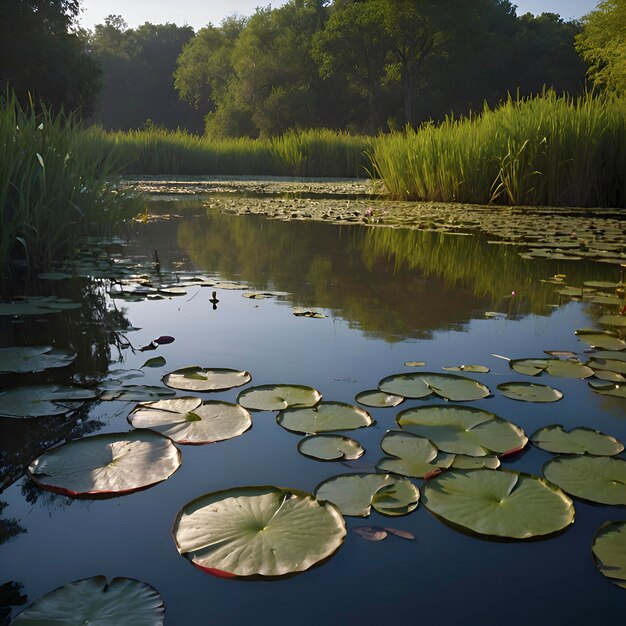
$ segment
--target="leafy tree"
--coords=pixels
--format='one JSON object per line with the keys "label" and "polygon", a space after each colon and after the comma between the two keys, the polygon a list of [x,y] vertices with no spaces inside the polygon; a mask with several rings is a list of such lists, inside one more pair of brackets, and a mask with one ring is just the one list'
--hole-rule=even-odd
{"label": "leafy tree", "polygon": [[589,65],[588,75],[595,85],[617,93],[626,93],[626,0],[605,0],[600,2],[596,10],[583,17],[583,30],[577,37],[576,46],[582,57]]}

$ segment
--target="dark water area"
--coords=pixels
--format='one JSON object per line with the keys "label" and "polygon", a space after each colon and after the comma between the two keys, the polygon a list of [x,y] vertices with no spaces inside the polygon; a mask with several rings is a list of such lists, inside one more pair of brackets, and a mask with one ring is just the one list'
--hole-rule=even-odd
{"label": "dark water area", "polygon": [[[514,246],[488,245],[482,237],[302,221],[272,221],[256,215],[226,215],[191,201],[165,204],[160,210],[180,217],[139,224],[125,241],[106,248],[121,264],[132,263],[133,273],[152,274],[157,270],[186,285],[190,276],[239,283],[251,290],[278,294],[261,301],[242,297],[243,289],[185,286],[186,295],[159,300],[111,298],[111,277],[39,282],[29,288],[41,295],[57,295],[82,302],[80,309],[20,320],[0,316],[0,346],[47,344],[74,349],[78,357],[71,366],[42,374],[0,375],[0,390],[48,381],[66,384],[77,374],[98,379],[113,370],[137,370],[149,358],[162,355],[168,363],[162,368],[145,368],[137,383],[157,386],[165,373],[189,365],[243,369],[252,373],[252,385],[287,383],[314,386],[326,400],[354,403],[357,392],[372,388],[386,375],[472,363],[487,365],[490,373],[468,375],[490,387],[494,395],[467,405],[488,410],[522,427],[528,436],[545,425],[588,426],[626,441],[626,400],[595,394],[584,380],[543,377],[534,380],[515,372],[493,353],[511,358],[542,358],[544,350],[571,350],[585,360],[587,347],[573,334],[576,329],[596,326],[604,308],[558,295],[549,278],[563,273],[572,286],[591,280],[620,281],[619,265],[577,261],[523,260]],[[591,540],[602,523],[626,519],[625,507],[595,505],[575,499],[576,522],[560,535],[539,541],[495,542],[459,532],[431,515],[422,504],[410,515],[389,519],[373,511],[369,519],[346,517],[348,532],[342,547],[326,562],[298,575],[271,581],[224,580],[203,573],[178,554],[170,532],[177,512],[186,502],[205,493],[245,485],[276,485],[312,492],[319,481],[358,469],[338,462],[317,462],[298,453],[299,437],[277,426],[275,412],[254,412],[252,429],[235,439],[203,446],[181,446],[183,464],[171,478],[144,491],[106,500],[77,500],[43,491],[22,474],[25,466],[48,446],[93,432],[126,432],[133,403],[97,401],[65,416],[27,419],[0,417],[1,518],[0,583],[16,581],[31,601],[68,582],[100,574],[136,578],[157,588],[165,600],[167,625],[240,624],[407,624],[425,620],[471,626],[489,619],[505,624],[610,624],[623,622],[626,593],[598,573],[591,555]],[[431,399],[406,401],[397,408],[369,409],[377,424],[348,434],[366,447],[364,461],[374,464],[383,456],[379,442],[402,409],[439,403]],[[516,403],[495,390],[502,381],[531,381],[557,387],[565,396],[553,404]],[[503,467],[538,474],[552,455],[530,445],[523,454],[503,462]],[[415,534],[415,542],[391,536],[374,544],[349,531],[363,525],[393,526]],[[147,353],[137,350],[163,334],[176,340]],[[293,315],[293,307],[315,308],[327,316],[320,320]],[[241,388],[200,396],[234,402]],[[410,361],[425,361],[423,369],[404,366]],[[209,300],[215,290],[220,301],[214,310]]]}

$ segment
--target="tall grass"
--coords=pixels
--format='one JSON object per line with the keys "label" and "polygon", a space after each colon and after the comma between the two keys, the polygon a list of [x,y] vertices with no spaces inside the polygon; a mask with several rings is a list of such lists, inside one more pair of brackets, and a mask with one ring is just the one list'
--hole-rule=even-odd
{"label": "tall grass", "polygon": [[137,208],[137,202],[129,192],[116,190],[112,176],[116,172],[115,155],[109,150],[90,141],[77,126],[71,116],[55,115],[45,108],[22,108],[11,94],[0,99],[0,217],[2,227],[0,233],[0,277],[3,276],[10,258],[25,258],[30,268],[45,267],[60,255],[70,250],[76,238],[84,234],[111,233],[128,214]]}
{"label": "tall grass", "polygon": [[160,175],[263,175],[286,176],[341,177],[366,177],[366,167],[371,166],[364,153],[372,147],[372,138],[322,129],[315,129],[290,132],[278,137],[259,139],[234,138],[230,139],[217,139],[189,134],[182,131],[172,131],[156,128],[126,132],[107,132],[99,128],[90,128],[86,137],[94,143],[111,152],[124,164],[124,173],[129,174]]}
{"label": "tall grass", "polygon": [[419,129],[378,137],[372,153],[373,167],[394,197],[430,201],[508,204],[512,205],[593,206],[624,207],[626,202],[626,99],[598,98],[588,95],[575,99],[548,92],[539,97],[519,100],[510,99],[494,110],[485,109],[481,115],[463,120],[448,119],[440,125],[427,124]]}

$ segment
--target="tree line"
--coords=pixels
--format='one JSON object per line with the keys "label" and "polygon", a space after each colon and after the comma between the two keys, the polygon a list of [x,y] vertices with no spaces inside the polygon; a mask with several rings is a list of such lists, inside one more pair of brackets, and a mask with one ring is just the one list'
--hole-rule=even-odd
{"label": "tree line", "polygon": [[506,0],[290,0],[279,8],[259,8],[250,17],[233,16],[195,32],[188,26],[146,24],[129,29],[120,16],[110,16],[91,32],[77,28],[80,0],[3,0],[0,4],[0,81],[14,90],[23,101],[41,97],[49,106],[81,110],[84,119],[111,129],[130,129],[152,124],[221,136],[270,136],[295,128],[323,127],[371,133],[480,112],[485,103],[492,106],[510,94],[528,96],[548,88],[574,95],[586,90],[586,77],[600,89],[622,93],[626,90],[626,0],[606,0],[581,21],[566,21],[552,13],[517,15],[516,6]]}

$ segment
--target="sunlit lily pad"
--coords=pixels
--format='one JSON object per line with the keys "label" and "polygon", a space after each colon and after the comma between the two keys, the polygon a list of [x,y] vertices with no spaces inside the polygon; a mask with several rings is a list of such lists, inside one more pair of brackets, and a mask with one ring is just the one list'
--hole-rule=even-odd
{"label": "sunlit lily pad", "polygon": [[[604,395],[622,398],[626,398],[626,384],[614,383],[607,381],[590,381],[588,384],[592,390],[599,394]],[[0,395],[0,401],[2,398]]]}
{"label": "sunlit lily pad", "polygon": [[313,318],[318,319],[322,319],[326,317],[323,313],[315,309],[308,309],[300,307],[294,307],[292,311],[294,316],[303,317]]}
{"label": "sunlit lily pad", "polygon": [[443,398],[454,401],[469,401],[481,399],[490,395],[490,390],[480,382],[458,375],[427,372],[418,372],[420,373],[397,374],[386,377],[379,382],[379,389],[386,393],[412,398],[424,398],[434,393]]}
{"label": "sunlit lily pad", "polygon": [[548,359],[517,359],[509,361],[509,366],[518,373],[530,376],[535,376],[540,374],[547,368],[549,361]]}
{"label": "sunlit lily pad", "polygon": [[562,454],[587,454],[599,456],[615,456],[624,450],[624,446],[613,437],[585,427],[575,428],[566,433],[561,425],[551,425],[539,430],[532,435],[531,440],[535,446],[553,453]]}
{"label": "sunlit lily pad", "polygon": [[451,468],[460,470],[487,469],[496,469],[501,465],[499,457],[492,455],[477,457],[465,455],[455,455]]}
{"label": "sunlit lily pad", "polygon": [[48,369],[64,367],[70,364],[74,361],[76,356],[74,352],[68,350],[58,349],[48,346],[34,346],[30,347],[14,347],[0,348],[0,372],[26,373],[27,372],[40,372]]}
{"label": "sunlit lily pad", "polygon": [[160,626],[164,624],[165,609],[162,598],[154,588],[143,582],[128,578],[114,578],[109,584],[105,576],[96,576],[67,584],[48,593],[34,602],[10,623],[17,626],[49,626],[53,624],[94,624],[126,626]]}
{"label": "sunlit lily pad", "polygon": [[598,323],[604,326],[619,327],[626,327],[626,316],[618,315],[605,315],[599,318]]}
{"label": "sunlit lily pad", "polygon": [[172,531],[178,551],[202,570],[221,577],[278,576],[304,571],[333,554],[341,545],[346,533],[345,522],[335,505],[320,502],[311,495],[300,491],[269,486],[259,487],[243,487],[206,494],[186,504],[178,514]]}
{"label": "sunlit lily pad", "polygon": [[540,478],[507,470],[480,469],[471,471],[446,472],[428,481],[424,487],[424,504],[433,513],[451,524],[481,535],[519,539],[525,539],[552,534],[564,529],[574,521],[574,509],[572,501],[559,489]]}
{"label": "sunlit lily pad", "polygon": [[384,436],[381,442],[381,447],[385,453],[392,456],[382,458],[377,464],[377,469],[414,478],[423,478],[437,473],[443,469],[450,467],[454,459],[453,455],[445,453],[439,453],[437,449],[429,440],[410,433],[399,431],[389,431]]}
{"label": "sunlit lily pad", "polygon": [[364,427],[370,426],[374,421],[367,411],[353,405],[337,402],[321,402],[314,407],[296,408],[285,409],[278,414],[277,419],[278,424],[287,430],[301,434],[310,434],[344,430],[352,430]]}
{"label": "sunlit lily pad", "polygon": [[395,407],[404,401],[404,397],[386,393],[379,390],[367,390],[357,394],[355,398],[362,405],[370,407],[383,408]]}
{"label": "sunlit lily pad", "polygon": [[599,528],[593,539],[592,550],[596,566],[601,573],[614,583],[622,588],[626,588],[626,521],[619,521],[617,522],[608,522]]}
{"label": "sunlit lily pad", "polygon": [[86,437],[70,442],[46,452],[32,462],[28,468],[28,473],[32,480],[44,489],[70,496],[122,495],[148,487],[166,479],[176,471],[181,463],[181,453],[168,438],[148,431],[126,433],[110,433]]}
{"label": "sunlit lily pad", "polygon": [[26,418],[59,415],[64,414],[79,407],[82,401],[97,398],[97,393],[93,390],[80,387],[49,385],[41,385],[39,386],[28,386],[16,388],[0,393],[0,415],[8,417],[22,417]]}
{"label": "sunlit lily pad", "polygon": [[460,406],[434,405],[409,409],[397,414],[397,422],[403,430],[428,439],[441,451],[456,454],[464,454],[470,456],[484,456],[492,454],[508,454],[523,449],[528,440],[523,430],[517,426],[489,412],[477,408]]}
{"label": "sunlit lily pad", "polygon": [[347,437],[339,435],[321,434],[306,437],[298,443],[298,448],[299,452],[306,456],[319,460],[329,461],[342,460],[353,460],[362,456],[365,451],[359,442]]}
{"label": "sunlit lily pad", "polygon": [[559,400],[563,397],[563,393],[556,389],[543,385],[521,382],[508,382],[497,385],[497,389],[506,397],[515,400],[528,402],[545,403],[555,402]]}
{"label": "sunlit lily pad", "polygon": [[592,347],[612,351],[620,351],[626,349],[626,342],[619,338],[616,333],[609,331],[605,331],[586,329],[580,329],[575,332],[579,339]]}
{"label": "sunlit lily pad", "polygon": [[598,358],[596,355],[592,355],[587,365],[594,370],[599,370],[610,371],[615,373],[626,374],[626,361],[615,359]]}
{"label": "sunlit lily pad", "polygon": [[306,408],[315,406],[322,399],[322,395],[315,389],[307,386],[295,385],[278,384],[276,385],[263,385],[249,388],[241,392],[237,398],[237,402],[247,409],[251,410],[266,411],[278,411],[290,408]]}
{"label": "sunlit lily pad", "polygon": [[610,361],[615,360],[619,361],[626,362],[626,352],[606,350],[598,350],[590,356],[595,360],[608,360]]}
{"label": "sunlit lily pad", "polygon": [[409,480],[384,473],[354,473],[336,476],[325,480],[316,487],[315,494],[319,500],[332,502],[337,506],[343,515],[365,517],[369,515],[372,507],[380,513],[393,516],[407,514],[417,507],[419,499],[419,491]]}
{"label": "sunlit lily pad", "polygon": [[180,397],[138,405],[129,416],[129,422],[136,428],[143,428],[153,430],[181,444],[206,444],[238,437],[252,426],[252,419],[247,410],[237,404],[219,401],[207,401],[203,403],[200,398],[190,397]]}
{"label": "sunlit lily pad", "polygon": [[585,500],[604,504],[619,505],[626,505],[626,461],[622,459],[603,456],[588,456],[558,456],[546,463],[543,468],[544,476],[569,494]]}
{"label": "sunlit lily pad", "polygon": [[583,379],[593,376],[593,371],[591,368],[576,360],[569,360],[549,359],[546,371],[550,376],[562,378]]}
{"label": "sunlit lily pad", "polygon": [[220,391],[229,389],[247,384],[251,379],[250,372],[224,368],[204,368],[197,366],[191,366],[174,371],[168,374],[163,377],[163,383],[169,387],[182,390],[199,392]]}
{"label": "sunlit lily pad", "polygon": [[605,370],[598,369],[594,369],[594,376],[599,379],[605,381],[616,383],[626,383],[626,377],[623,375],[616,372]]}
{"label": "sunlit lily pad", "polygon": [[587,287],[598,289],[613,290],[619,287],[619,283],[612,282],[606,281],[585,281],[583,284]]}
{"label": "sunlit lily pad", "polygon": [[462,371],[472,373],[490,373],[490,368],[486,366],[482,365],[474,364],[469,364],[467,365],[452,366],[442,367],[446,371]]}

